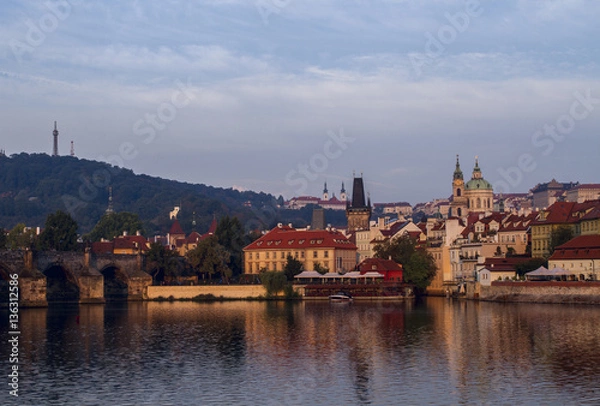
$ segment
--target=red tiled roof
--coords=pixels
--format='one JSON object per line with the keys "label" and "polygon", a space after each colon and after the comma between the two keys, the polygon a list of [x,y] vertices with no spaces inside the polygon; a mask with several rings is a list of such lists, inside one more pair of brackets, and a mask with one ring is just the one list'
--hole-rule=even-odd
{"label": "red tiled roof", "polygon": [[402,265],[397,263],[392,260],[377,258],[367,258],[361,262],[358,266],[358,268],[361,274],[372,271],[403,271]]}
{"label": "red tiled roof", "polygon": [[142,236],[118,236],[113,241],[114,245],[114,249],[136,249],[139,247],[143,251],[148,250],[147,243],[147,239]]}
{"label": "red tiled roof", "polygon": [[181,227],[177,219],[176,218],[172,225],[169,232],[170,235],[181,235],[181,234],[185,235],[185,233]]}
{"label": "red tiled roof", "polygon": [[549,260],[560,260],[562,259],[567,260],[590,259],[600,259],[600,235],[586,235],[582,236],[579,236],[556,248]]}
{"label": "red tiled roof", "polygon": [[600,218],[600,208],[596,207],[595,207],[580,219],[581,221],[586,220],[592,220]]}
{"label": "red tiled roof", "polygon": [[202,237],[202,235],[195,231],[193,231],[186,239],[186,243],[189,244],[193,244],[198,242]]}
{"label": "red tiled roof", "polygon": [[532,259],[529,257],[510,257],[506,258],[486,258],[485,262],[483,263],[483,267],[491,271],[515,271],[516,264],[517,265],[528,261]]}
{"label": "red tiled roof", "polygon": [[576,223],[580,221],[582,217],[584,217],[587,212],[596,208],[600,208],[600,200],[590,200],[582,203],[566,202],[556,202],[543,212],[547,213],[545,220],[540,220],[539,216],[532,223],[532,225],[554,224],[569,223]]}
{"label": "red tiled roof", "polygon": [[581,184],[577,186],[573,189],[600,189],[600,184]]}
{"label": "red tiled roof", "polygon": [[91,251],[96,254],[111,253],[112,255],[113,251],[113,242],[93,242],[91,247]]}
{"label": "red tiled roof", "polygon": [[600,248],[600,235],[582,235],[572,239],[566,243],[555,248],[557,249],[580,248]]}
{"label": "red tiled roof", "polygon": [[208,233],[209,234],[215,234],[217,229],[218,224],[216,219],[214,216],[213,219],[209,228]]}
{"label": "red tiled roof", "polygon": [[288,226],[276,227],[249,245],[244,248],[244,250],[285,249],[289,249],[333,248],[340,249],[357,250],[356,245],[338,231],[316,230],[299,231]]}

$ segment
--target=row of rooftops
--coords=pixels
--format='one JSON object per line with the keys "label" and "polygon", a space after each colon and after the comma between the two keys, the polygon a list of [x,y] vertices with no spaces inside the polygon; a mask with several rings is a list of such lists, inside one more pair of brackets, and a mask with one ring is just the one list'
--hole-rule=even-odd
{"label": "row of rooftops", "polygon": [[132,236],[125,234],[117,236],[111,241],[102,241],[92,243],[91,250],[95,253],[113,253],[117,251],[142,252],[148,252],[152,243],[158,243],[164,246],[171,246],[178,249],[186,245],[193,245],[211,236],[216,232],[217,222],[214,217],[207,234],[201,234],[195,231],[186,236],[178,220],[175,219],[170,228],[169,233],[165,236],[156,236],[149,238],[139,235]]}
{"label": "row of rooftops", "polygon": [[600,218],[600,200],[589,200],[581,203],[569,202],[556,202],[554,203],[546,209],[542,210],[539,215],[532,223],[532,225],[557,224],[571,224],[586,220],[591,220]]}
{"label": "row of rooftops", "polygon": [[298,230],[288,225],[280,224],[244,248],[244,250],[254,250],[277,249],[287,248],[292,249],[302,249],[331,248],[349,250],[357,250],[356,245],[337,229],[329,227],[323,230]]}

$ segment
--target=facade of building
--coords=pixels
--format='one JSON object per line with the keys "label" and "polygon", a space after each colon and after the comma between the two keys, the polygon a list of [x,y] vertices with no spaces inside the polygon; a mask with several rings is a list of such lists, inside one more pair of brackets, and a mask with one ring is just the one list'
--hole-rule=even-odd
{"label": "facade of building", "polygon": [[356,258],[357,247],[340,232],[335,229],[330,228],[323,230],[297,230],[292,227],[280,224],[243,249],[244,255],[244,274],[258,274],[261,270],[282,271],[286,265],[288,255],[303,263],[304,271],[314,271],[317,263],[331,273],[344,273],[354,269],[357,263]]}
{"label": "facade of building", "polygon": [[588,279],[589,280],[600,280],[600,235],[585,235],[579,236],[556,248],[548,262],[548,269],[560,268],[577,273],[580,280]]}
{"label": "facade of building", "polygon": [[539,184],[532,188],[530,192],[532,193],[532,204],[534,209],[539,210],[547,208],[556,202],[565,200],[566,195],[570,189],[571,189],[579,184],[576,182],[561,183],[553,179],[550,182]]}
{"label": "facade of building", "polygon": [[545,257],[549,255],[550,251],[550,245],[552,232],[560,226],[567,226],[571,228],[574,236],[578,236],[582,234],[582,229],[585,229],[585,234],[593,234],[596,230],[600,231],[597,227],[598,226],[597,217],[598,213],[596,209],[600,209],[600,200],[591,200],[580,203],[559,201],[553,204],[545,210],[541,210],[536,219],[531,222],[531,249],[533,257]]}
{"label": "facade of building", "polygon": [[600,184],[580,184],[574,187],[573,187],[566,191],[566,201],[571,202],[581,203],[590,200],[596,200],[600,199]]}

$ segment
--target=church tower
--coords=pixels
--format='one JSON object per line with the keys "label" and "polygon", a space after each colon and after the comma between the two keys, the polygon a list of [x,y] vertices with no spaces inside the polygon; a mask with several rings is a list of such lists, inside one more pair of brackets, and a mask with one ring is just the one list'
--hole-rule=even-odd
{"label": "church tower", "polygon": [[323,201],[327,201],[329,200],[329,196],[327,186],[327,182],[324,183],[323,195],[322,199]]}
{"label": "church tower", "polygon": [[449,217],[462,217],[467,214],[468,206],[468,200],[465,194],[465,189],[463,173],[460,167],[459,157],[457,154],[456,159],[456,165],[455,170],[453,176],[452,187],[453,191],[452,196],[452,200],[450,203],[450,210]]}
{"label": "church tower", "polygon": [[360,178],[354,177],[352,195],[352,200],[348,202],[346,212],[348,227],[348,232],[354,232],[358,230],[368,230],[372,210],[370,200],[365,201],[365,194],[362,173]]}
{"label": "church tower", "polygon": [[347,196],[344,184],[344,182],[342,182],[342,184],[340,194],[340,199],[342,202],[346,202],[347,200]]}
{"label": "church tower", "polygon": [[484,179],[478,163],[478,157],[475,157],[475,166],[473,170],[472,177],[465,185],[465,195],[468,201],[468,208],[470,212],[479,212],[493,210],[493,187],[488,181]]}

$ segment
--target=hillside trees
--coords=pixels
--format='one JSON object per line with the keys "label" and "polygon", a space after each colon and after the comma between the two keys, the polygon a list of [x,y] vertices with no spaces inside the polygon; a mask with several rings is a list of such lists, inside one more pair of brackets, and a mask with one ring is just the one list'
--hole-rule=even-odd
{"label": "hillside trees", "polygon": [[103,239],[111,240],[125,232],[132,235],[139,231],[143,235],[143,228],[142,223],[137,214],[125,212],[119,212],[117,213],[108,213],[103,216],[91,232],[87,235],[85,239],[94,242]]}

